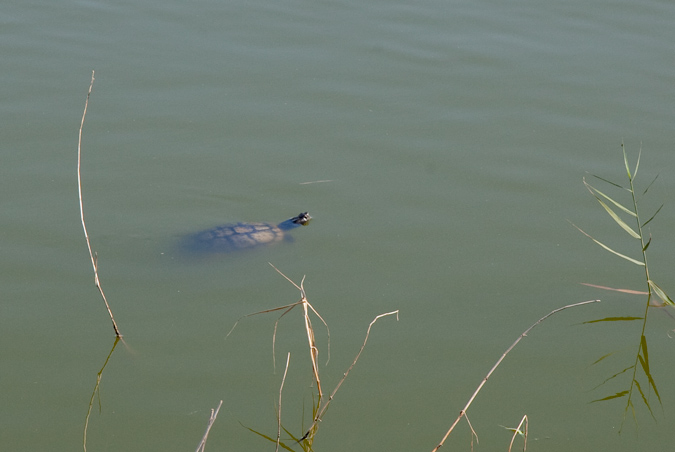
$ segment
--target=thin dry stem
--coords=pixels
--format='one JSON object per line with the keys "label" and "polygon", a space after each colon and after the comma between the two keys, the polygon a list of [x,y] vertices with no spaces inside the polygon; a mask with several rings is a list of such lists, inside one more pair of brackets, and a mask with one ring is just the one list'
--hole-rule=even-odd
{"label": "thin dry stem", "polygon": [[276,442],[276,447],[275,452],[278,452],[279,446],[280,445],[281,425],[282,395],[282,393],[289,365],[291,353],[289,352],[287,355],[287,359],[285,369],[279,391],[279,400],[277,417],[278,421],[278,428]]}
{"label": "thin dry stem", "polygon": [[98,273],[97,258],[96,254],[92,250],[92,249],[84,218],[81,173],[81,153],[82,133],[88,106],[88,102],[92,91],[94,80],[94,72],[93,70],[89,89],[87,95],[84,109],[79,130],[78,145],[77,175],[78,177],[78,190],[80,211],[81,221],[90,257],[94,272],[95,280],[95,284],[101,295],[111,319],[114,330],[117,337],[121,337],[122,336],[116,323],[111,309],[101,286]]}
{"label": "thin dry stem", "polygon": [[398,319],[399,310],[381,314],[375,317],[370,323],[363,343],[360,349],[352,363],[331,393],[328,399],[320,410],[318,410],[314,420],[305,434],[305,438],[322,418],[326,411],[330,403],[341,386],[346,379],[350,372],[356,364],[366,345],[372,327],[376,321],[383,317],[396,314],[396,318]]}
{"label": "thin dry stem", "polygon": [[219,404],[215,410],[211,408],[211,413],[209,421],[205,432],[195,452],[204,452],[207,439],[211,428],[217,417],[219,411],[223,403],[222,399]]}
{"label": "thin dry stem", "polygon": [[[514,431],[509,447],[508,452],[511,452],[513,444],[517,435],[519,434],[523,435],[524,441],[523,452],[526,452],[528,432],[528,418],[525,414],[521,420],[521,421],[516,429],[513,429]],[[525,426],[524,431],[520,431],[524,423]]]}
{"label": "thin dry stem", "polygon": [[503,354],[483,379],[465,406],[460,412],[459,415],[453,423],[440,442],[431,452],[435,452],[439,450],[459,422],[466,414],[466,412],[484,385],[509,352],[537,325],[552,315],[563,310],[570,308],[597,302],[601,300],[589,300],[583,302],[567,305],[552,311],[548,314],[541,318],[521,334],[518,338]]}

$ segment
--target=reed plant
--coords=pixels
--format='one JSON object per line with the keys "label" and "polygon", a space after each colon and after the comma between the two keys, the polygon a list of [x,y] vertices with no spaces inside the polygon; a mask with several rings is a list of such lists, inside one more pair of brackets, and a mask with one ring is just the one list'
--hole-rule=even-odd
{"label": "reed plant", "polygon": [[[633,257],[619,252],[574,225],[581,232],[602,248],[620,258],[642,269],[644,277],[644,291],[625,288],[614,288],[592,284],[587,285],[606,290],[646,296],[642,316],[614,316],[583,322],[589,324],[595,324],[607,322],[626,322],[641,321],[640,335],[636,345],[635,357],[630,365],[619,370],[599,384],[596,389],[615,379],[625,375],[630,376],[626,387],[619,391],[594,400],[591,403],[625,398],[626,402],[620,432],[623,427],[629,409],[637,426],[635,403],[637,395],[647,409],[652,418],[656,419],[650,401],[650,393],[653,392],[661,406],[662,401],[650,367],[648,345],[645,333],[650,309],[657,307],[675,306],[668,294],[651,278],[647,252],[652,242],[651,234],[647,234],[646,227],[662,209],[662,205],[645,221],[641,218],[638,199],[645,195],[658,176],[653,179],[640,194],[636,194],[635,183],[639,168],[641,155],[641,148],[633,170],[629,164],[625,146],[621,144],[627,180],[623,185],[596,175],[591,176],[615,190],[628,191],[628,203],[617,201],[615,196],[611,197],[583,179],[584,185],[613,220],[631,239],[635,249]],[[609,353],[594,361],[594,366],[614,354]]]}
{"label": "reed plant", "polygon": [[[278,404],[276,409],[277,427],[276,435],[269,435],[248,427],[247,429],[269,441],[276,443],[276,452],[281,448],[291,451],[296,444],[305,452],[311,452],[314,439],[318,431],[320,423],[336,394],[358,361],[367,343],[373,325],[381,318],[393,315],[398,319],[398,310],[377,315],[368,326],[364,341],[351,364],[330,394],[326,396],[322,388],[318,359],[319,351],[315,338],[315,331],[311,321],[310,312],[314,314],[326,327],[328,339],[328,350],[330,350],[330,334],[327,323],[308,301],[304,287],[304,276],[299,285],[270,263],[277,272],[299,290],[301,297],[299,301],[291,304],[249,314],[238,320],[227,334],[228,337],[243,318],[266,313],[281,311],[282,313],[275,323],[273,337],[273,356],[275,356],[276,338],[277,327],[280,320],[297,306],[301,306],[303,310],[303,323],[308,342],[309,355],[312,368],[313,382],[316,386],[316,392],[313,396],[312,417],[308,428],[301,427],[302,435],[295,434],[282,424],[282,394],[290,359],[290,352],[287,356],[286,365],[279,392]],[[282,429],[288,436],[290,441],[281,441],[281,435]]]}

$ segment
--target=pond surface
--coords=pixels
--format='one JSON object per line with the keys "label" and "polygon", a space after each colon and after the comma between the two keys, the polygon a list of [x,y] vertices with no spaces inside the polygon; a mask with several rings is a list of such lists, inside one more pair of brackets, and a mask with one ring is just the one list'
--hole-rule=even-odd
{"label": "pond surface", "polygon": [[[2,8],[3,115],[0,300],[0,435],[3,450],[82,450],[84,427],[100,369],[107,363],[91,405],[86,450],[195,450],[214,406],[224,403],[208,437],[208,450],[271,450],[275,446],[241,425],[276,436],[276,406],[287,353],[292,352],[283,392],[283,424],[297,436],[308,424],[314,390],[301,308],[282,317],[275,332],[276,372],[272,352],[275,323],[283,311],[241,317],[296,302],[301,294],[269,264],[305,288],[308,300],[330,327],[330,362],[325,327],[314,317],[322,388],[330,393],[358,353],[370,322],[379,314],[400,311],[373,324],[366,349],[331,403],[314,442],[314,450],[428,451],[435,447],[487,372],[524,330],[555,308],[599,297],[603,302],[562,311],[539,325],[507,356],[469,409],[469,418],[480,439],[474,450],[507,450],[511,428],[529,416],[529,451],[670,450],[674,438],[668,424],[675,414],[673,318],[664,310],[651,310],[646,332],[651,368],[662,406],[643,375],[640,380],[656,420],[635,394],[636,425],[629,412],[620,435],[626,399],[589,403],[629,388],[630,371],[595,387],[634,362],[640,346],[640,322],[582,323],[599,318],[643,315],[645,297],[600,290],[580,283],[645,291],[644,269],[606,252],[574,228],[570,222],[622,253],[639,258],[640,245],[623,231],[585,189],[581,178],[628,205],[629,195],[590,176],[626,183],[621,142],[633,165],[642,147],[637,184],[641,192],[659,175],[639,204],[643,220],[665,205],[648,227],[650,276],[664,289],[674,293],[675,95],[674,4],[662,1],[603,2],[465,1],[177,1],[109,1],[11,2]],[[187,256],[179,251],[182,238],[223,223],[280,222],[307,210],[312,224],[292,232],[294,240],[234,253]],[[82,177],[85,215],[102,285],[124,339],[109,357],[115,339],[108,314],[98,293],[80,221],[76,172],[78,132],[92,69],[96,75],[83,133]],[[461,421],[442,450],[471,450],[470,429]]]}

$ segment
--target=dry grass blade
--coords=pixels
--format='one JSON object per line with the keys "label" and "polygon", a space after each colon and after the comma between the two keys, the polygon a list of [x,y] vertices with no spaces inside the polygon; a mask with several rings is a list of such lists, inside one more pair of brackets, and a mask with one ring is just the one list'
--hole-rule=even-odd
{"label": "dry grass blade", "polygon": [[88,102],[92,91],[94,80],[94,72],[93,70],[89,89],[87,95],[84,109],[79,130],[78,145],[77,173],[78,179],[78,190],[80,211],[81,221],[95,277],[95,284],[104,302],[112,322],[115,333],[118,338],[122,336],[116,323],[111,309],[101,286],[98,273],[97,258],[91,247],[90,241],[86,226],[84,215],[82,191],[81,172],[81,155],[82,133],[88,106]]}
{"label": "dry grass blade", "polygon": [[590,286],[588,287],[593,287],[605,290],[614,291],[628,294],[643,295],[648,295],[648,292],[634,290],[613,288],[605,286],[598,285],[587,283],[580,283],[583,285]]}
{"label": "dry grass blade", "polygon": [[206,443],[210,430],[212,426],[215,421],[219,411],[222,405],[223,401],[221,400],[219,404],[215,410],[211,408],[211,413],[209,421],[205,432],[195,452],[204,452]]}
{"label": "dry grass blade", "polygon": [[459,415],[436,447],[431,452],[435,452],[439,450],[462,418],[466,416],[466,412],[482,388],[493,373],[505,358],[508,353],[535,327],[549,317],[563,310],[592,303],[600,302],[600,300],[589,300],[583,302],[567,305],[552,311],[548,314],[541,318],[521,334],[517,339],[502,355],[483,379],[465,406],[460,412]]}

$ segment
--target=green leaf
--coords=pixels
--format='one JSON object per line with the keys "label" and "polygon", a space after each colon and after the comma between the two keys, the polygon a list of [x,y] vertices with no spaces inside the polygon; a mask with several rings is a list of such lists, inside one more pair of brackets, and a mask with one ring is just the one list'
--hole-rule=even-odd
{"label": "green leaf", "polygon": [[645,195],[649,189],[653,184],[656,180],[658,178],[659,174],[657,172],[657,174],[652,181],[647,187],[647,188],[644,190],[643,195]]}
{"label": "green leaf", "polygon": [[651,279],[647,281],[649,285],[664,304],[669,304],[667,305],[675,306],[675,302],[652,280]]}
{"label": "green leaf", "polygon": [[623,153],[624,160],[625,166],[629,180],[632,180],[632,178],[628,162],[624,144],[622,142],[621,146]]}
{"label": "green leaf", "polygon": [[640,164],[642,149],[642,145],[639,150],[638,156],[635,168],[633,175],[633,180],[635,180],[638,170]]}
{"label": "green leaf", "polygon": [[616,394],[592,401],[589,403],[593,403],[597,402],[610,400],[623,397],[627,395],[630,392],[627,390],[616,393]]}
{"label": "green leaf", "polygon": [[637,260],[624,255],[615,251],[597,240],[572,223],[571,224],[589,238],[602,247],[608,251],[639,266],[645,266],[644,262],[638,261]]}
{"label": "green leaf", "polygon": [[643,252],[645,252],[648,248],[651,242],[651,237],[650,237],[646,244],[643,247]]}
{"label": "green leaf", "polygon": [[642,317],[607,317],[605,318],[588,321],[583,322],[583,324],[587,324],[600,322],[609,321],[626,321],[639,320],[644,318]]}
{"label": "green leaf", "polygon": [[614,186],[625,190],[630,191],[630,189],[616,183],[607,179],[601,177],[594,174],[592,174],[592,176],[604,182]]}
{"label": "green leaf", "polygon": [[647,224],[653,220],[656,215],[657,215],[664,205],[663,203],[652,216],[647,221],[642,224],[642,227],[646,226]]}
{"label": "green leaf", "polygon": [[635,217],[637,216],[636,214],[588,184],[584,179],[584,184],[591,193],[601,205],[615,221],[621,227],[633,237],[640,240],[640,235],[637,233],[620,218],[597,194],[601,195],[608,200],[625,212]]}
{"label": "green leaf", "polygon": [[598,197],[592,192],[596,192],[603,197],[612,203],[626,213],[634,217],[638,216],[631,210],[614,200],[610,197],[589,184],[584,179],[583,182],[592,194],[598,199]]}
{"label": "green leaf", "polygon": [[[240,423],[245,428],[254,433],[266,439],[271,442],[276,443],[276,439],[255,430]],[[282,442],[278,444],[283,448],[291,452],[296,452]]]}

